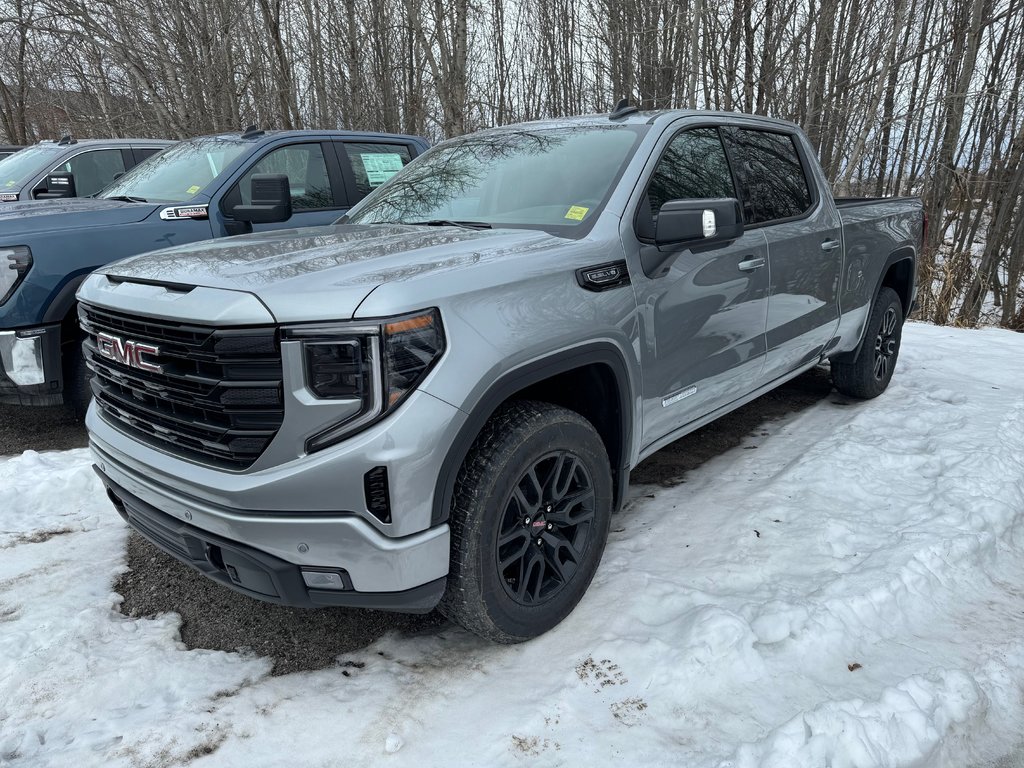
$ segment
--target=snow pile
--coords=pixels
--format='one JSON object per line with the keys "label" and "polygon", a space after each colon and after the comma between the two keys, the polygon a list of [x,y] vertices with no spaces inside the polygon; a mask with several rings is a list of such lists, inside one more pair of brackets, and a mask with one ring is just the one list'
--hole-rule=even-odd
{"label": "snow pile", "polygon": [[834,393],[817,405],[766,427],[740,447],[708,462],[675,489],[634,487],[631,504],[615,520],[604,562],[583,604],[556,631],[523,646],[497,648],[452,627],[415,639],[387,638],[342,660],[346,668],[271,678],[269,660],[228,653],[185,650],[177,640],[177,617],[135,621],[119,615],[110,586],[123,566],[124,527],[106,500],[83,451],[0,459],[0,765],[365,765],[428,766],[628,764],[730,768],[842,768],[985,765],[1024,740],[1024,336],[1000,331],[972,332],[910,324],[905,331],[903,356],[889,392],[871,403],[854,403]]}

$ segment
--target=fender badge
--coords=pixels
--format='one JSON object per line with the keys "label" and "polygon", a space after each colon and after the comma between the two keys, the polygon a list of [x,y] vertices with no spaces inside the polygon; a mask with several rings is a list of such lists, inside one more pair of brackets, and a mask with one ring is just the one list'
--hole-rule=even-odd
{"label": "fender badge", "polygon": [[180,206],[165,208],[160,212],[160,218],[164,220],[203,219],[208,219],[208,205],[196,205],[194,206]]}

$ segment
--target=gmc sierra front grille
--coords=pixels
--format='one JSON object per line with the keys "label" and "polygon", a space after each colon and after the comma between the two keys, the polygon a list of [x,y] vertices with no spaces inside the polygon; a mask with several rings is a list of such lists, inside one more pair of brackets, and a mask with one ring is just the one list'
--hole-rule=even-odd
{"label": "gmc sierra front grille", "polygon": [[[280,428],[283,417],[282,368],[279,340],[274,327],[216,328],[129,315],[81,303],[78,317],[85,332],[84,355],[93,373],[92,392],[102,417],[132,436],[159,449],[201,463],[235,470],[247,468],[260,456]],[[100,354],[97,338],[102,333],[101,345],[106,354]]]}

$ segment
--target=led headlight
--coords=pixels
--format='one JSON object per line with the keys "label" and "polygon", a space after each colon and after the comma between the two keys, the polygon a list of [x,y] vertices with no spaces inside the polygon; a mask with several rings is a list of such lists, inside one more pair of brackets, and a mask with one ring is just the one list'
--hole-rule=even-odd
{"label": "led headlight", "polygon": [[338,402],[341,419],[307,440],[307,451],[315,451],[336,443],[395,408],[416,388],[444,352],[445,340],[439,313],[435,308],[408,315],[368,322],[361,321],[333,326],[297,327],[286,330],[286,337],[302,340],[305,386],[317,399]]}
{"label": "led headlight", "polygon": [[306,368],[307,386],[318,398],[355,398],[366,401],[371,390],[373,374],[368,346],[372,341],[371,337],[355,337],[333,341],[309,341],[304,346]]}
{"label": "led headlight", "polygon": [[383,338],[386,393],[385,410],[395,407],[416,387],[443,352],[445,342],[439,315],[435,309],[424,313],[397,319],[383,325]]}
{"label": "led headlight", "polygon": [[7,302],[30,269],[32,264],[32,257],[29,248],[25,246],[18,246],[8,247],[0,246],[0,307]]}

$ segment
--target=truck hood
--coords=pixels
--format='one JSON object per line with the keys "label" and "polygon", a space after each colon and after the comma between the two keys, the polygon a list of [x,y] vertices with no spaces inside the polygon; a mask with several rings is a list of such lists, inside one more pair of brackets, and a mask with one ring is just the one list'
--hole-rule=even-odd
{"label": "truck hood", "polygon": [[113,226],[138,222],[152,214],[159,206],[147,203],[135,203],[103,199],[81,198],[69,198],[53,200],[28,201],[0,204],[0,231],[14,230],[19,232],[101,226]]}
{"label": "truck hood", "polygon": [[548,247],[561,240],[550,234],[533,230],[511,229],[478,230],[455,227],[432,227],[397,225],[338,225],[250,235],[181,246],[125,259],[102,268],[100,272],[116,278],[243,291],[257,295],[279,322],[320,321],[351,318],[364,298],[376,287],[387,282],[410,280],[427,273],[456,269],[488,259],[502,259]]}

